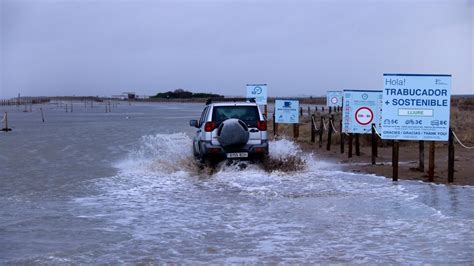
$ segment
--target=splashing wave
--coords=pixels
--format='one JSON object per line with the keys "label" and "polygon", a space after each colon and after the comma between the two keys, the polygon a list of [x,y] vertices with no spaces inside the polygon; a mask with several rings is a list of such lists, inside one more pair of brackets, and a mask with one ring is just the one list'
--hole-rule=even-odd
{"label": "splashing wave", "polygon": [[173,134],[162,134],[143,136],[140,141],[138,149],[131,152],[126,160],[121,162],[118,166],[121,169],[134,170],[147,170],[155,172],[160,172],[168,174],[185,172],[191,174],[206,175],[224,171],[235,171],[245,169],[249,167],[252,169],[261,169],[270,172],[291,172],[303,170],[307,167],[308,161],[311,160],[311,155],[303,153],[299,146],[291,140],[285,139],[270,141],[269,145],[270,153],[267,159],[262,165],[253,166],[248,163],[244,162],[245,168],[240,164],[228,164],[224,162],[217,166],[215,170],[203,169],[196,161],[192,153],[192,141],[190,137],[184,133],[175,133]]}

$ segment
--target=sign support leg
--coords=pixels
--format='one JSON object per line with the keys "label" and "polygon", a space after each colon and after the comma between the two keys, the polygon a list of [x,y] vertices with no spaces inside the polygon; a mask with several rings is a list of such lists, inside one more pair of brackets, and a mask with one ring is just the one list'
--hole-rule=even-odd
{"label": "sign support leg", "polygon": [[375,128],[375,124],[372,124],[371,137],[371,150],[372,152],[371,157],[371,161],[372,165],[375,165],[376,163],[376,150],[377,146],[376,137]]}
{"label": "sign support leg", "polygon": [[430,142],[429,153],[429,161],[428,178],[430,182],[432,182],[434,181],[434,177],[435,159],[435,142],[433,141]]}
{"label": "sign support leg", "polygon": [[418,170],[422,172],[426,171],[425,170],[424,161],[424,141],[419,141],[419,165]]}
{"label": "sign support leg", "polygon": [[392,176],[392,181],[398,181],[398,174],[399,156],[399,143],[397,140],[393,140],[395,141],[392,141],[392,165],[393,169]]}
{"label": "sign support leg", "polygon": [[356,156],[360,156],[360,144],[359,135],[357,132],[355,135],[355,144]]}
{"label": "sign support leg", "polygon": [[349,133],[348,142],[348,158],[351,158],[352,157],[353,145],[353,133]]}

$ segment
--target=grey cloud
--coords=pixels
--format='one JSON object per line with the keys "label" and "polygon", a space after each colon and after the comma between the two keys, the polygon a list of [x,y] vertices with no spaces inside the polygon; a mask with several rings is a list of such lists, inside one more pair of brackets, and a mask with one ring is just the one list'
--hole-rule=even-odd
{"label": "grey cloud", "polygon": [[251,82],[264,82],[269,84],[270,94],[279,96],[302,95],[322,95],[328,89],[356,88],[379,89],[383,72],[452,73],[454,77],[453,88],[454,93],[474,93],[473,66],[473,1],[303,1],[299,2],[275,1],[181,1],[175,2],[133,1],[18,1],[2,0],[2,69],[3,79],[0,97],[11,97],[20,92],[25,95],[111,95],[127,90],[149,94],[181,87],[197,91],[211,91],[228,95],[243,93],[245,84]]}

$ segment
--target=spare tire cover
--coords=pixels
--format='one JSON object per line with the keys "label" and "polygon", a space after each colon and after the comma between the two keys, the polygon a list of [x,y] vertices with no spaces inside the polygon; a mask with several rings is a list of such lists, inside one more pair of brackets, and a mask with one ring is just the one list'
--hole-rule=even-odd
{"label": "spare tire cover", "polygon": [[222,122],[218,130],[218,140],[221,145],[225,148],[239,148],[243,146],[248,142],[249,136],[248,128],[246,124],[242,121],[238,119],[232,119],[228,119]]}

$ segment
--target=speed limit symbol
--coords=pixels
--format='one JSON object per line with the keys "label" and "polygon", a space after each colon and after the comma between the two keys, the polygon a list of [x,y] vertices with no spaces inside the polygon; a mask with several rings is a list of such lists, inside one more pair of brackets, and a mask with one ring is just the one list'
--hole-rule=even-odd
{"label": "speed limit symbol", "polygon": [[362,125],[366,125],[370,124],[373,120],[373,113],[371,109],[367,107],[360,107],[355,113],[355,119],[358,124]]}

